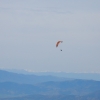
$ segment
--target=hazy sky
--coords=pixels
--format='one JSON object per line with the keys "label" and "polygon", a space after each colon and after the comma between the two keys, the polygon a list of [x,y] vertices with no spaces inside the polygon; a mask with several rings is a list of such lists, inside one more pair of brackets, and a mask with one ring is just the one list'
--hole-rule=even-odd
{"label": "hazy sky", "polygon": [[[34,71],[54,71],[75,72],[100,72],[100,0],[0,0],[0,68],[7,68],[7,69],[11,68],[16,69],[26,69]],[[58,40],[63,40],[63,43],[57,48],[56,49],[55,45]],[[64,50],[61,53],[60,49]]]}

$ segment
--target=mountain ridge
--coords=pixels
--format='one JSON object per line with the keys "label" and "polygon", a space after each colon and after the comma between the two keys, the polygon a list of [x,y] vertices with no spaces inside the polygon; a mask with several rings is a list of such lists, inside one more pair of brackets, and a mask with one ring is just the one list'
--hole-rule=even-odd
{"label": "mountain ridge", "polygon": [[67,78],[65,78],[59,77],[61,78],[54,76],[49,76],[51,75],[45,76],[40,76],[32,74],[33,75],[20,74],[6,71],[2,70],[0,70],[0,82],[6,82],[7,81],[19,83],[33,84],[49,81],[60,81],[67,80]]}

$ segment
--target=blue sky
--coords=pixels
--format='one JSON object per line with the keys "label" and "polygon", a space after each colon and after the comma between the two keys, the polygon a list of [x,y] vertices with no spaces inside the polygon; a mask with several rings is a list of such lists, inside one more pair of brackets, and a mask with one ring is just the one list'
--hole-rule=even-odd
{"label": "blue sky", "polygon": [[[57,72],[55,71],[74,72],[100,72],[100,17],[100,0],[0,0],[0,48],[1,46],[0,53],[0,68],[9,69],[25,69],[35,71],[50,71]],[[56,49],[55,45],[58,40],[63,40],[63,43],[57,48]],[[61,53],[60,49],[64,50]]]}

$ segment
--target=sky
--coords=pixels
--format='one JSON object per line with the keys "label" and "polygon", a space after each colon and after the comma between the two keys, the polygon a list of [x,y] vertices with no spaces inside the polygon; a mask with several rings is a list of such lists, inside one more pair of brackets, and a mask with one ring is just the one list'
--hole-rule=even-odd
{"label": "sky", "polygon": [[[24,69],[32,71],[40,72],[44,71],[55,72],[77,72],[79,73],[84,72],[89,73],[91,72],[96,73],[100,73],[100,0],[0,0],[0,68],[7,69]],[[55,45],[57,41],[59,41],[60,40],[64,41],[62,42],[57,49]],[[59,50],[62,49],[62,51]]]}

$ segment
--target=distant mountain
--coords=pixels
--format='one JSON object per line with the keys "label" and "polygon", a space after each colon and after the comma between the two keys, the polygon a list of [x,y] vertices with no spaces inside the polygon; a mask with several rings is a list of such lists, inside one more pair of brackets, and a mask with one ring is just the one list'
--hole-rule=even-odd
{"label": "distant mountain", "polygon": [[32,94],[37,95],[35,94],[44,95],[73,95],[80,96],[87,95],[91,93],[95,92],[99,94],[100,93],[95,91],[99,91],[100,89],[100,81],[84,80],[70,80],[70,81],[54,82],[53,81],[41,83],[41,84],[34,85],[28,84],[20,84],[12,82],[1,82],[0,85],[0,93],[1,97],[6,96],[15,96],[30,95]]}
{"label": "distant mountain", "polygon": [[81,97],[81,100],[100,100],[100,90],[99,90],[97,91],[96,91],[87,95]]}
{"label": "distant mountain", "polygon": [[38,94],[40,95],[32,95],[20,97],[16,97],[12,98],[14,97],[10,98],[1,98],[0,100],[77,100],[75,97],[77,96],[69,95],[42,95]]}
{"label": "distant mountain", "polygon": [[7,71],[21,74],[25,74],[29,75],[32,74],[30,75],[34,74],[32,75],[45,76],[50,76],[63,77],[71,79],[81,79],[94,80],[100,81],[100,73],[75,73],[61,72],[32,72],[30,69],[29,71],[25,69],[4,69]]}
{"label": "distant mountain", "polygon": [[61,94],[76,95],[84,95],[88,94],[92,92],[94,92],[98,90],[100,90],[100,81],[86,80],[82,80],[74,79],[76,80],[72,80],[57,82],[52,82],[54,81],[48,82],[46,82],[36,85],[43,88],[45,88],[50,91],[46,92],[46,94]]}
{"label": "distant mountain", "polygon": [[[64,77],[74,79],[81,79],[94,80],[100,81],[100,73],[74,73],[60,72],[33,72],[34,75],[50,75],[60,77]],[[30,71],[30,73],[31,73],[31,72]]]}
{"label": "distant mountain", "polygon": [[68,95],[39,95],[41,94],[37,95],[32,95],[19,97],[5,98],[1,98],[0,100],[100,100],[100,92],[99,94],[95,92],[94,93],[86,95],[87,96],[82,96]]}
{"label": "distant mountain", "polygon": [[[0,100],[100,100],[100,81],[89,80],[75,79],[70,79],[62,78],[51,76],[43,76],[31,75],[19,74],[5,71],[1,70],[0,71]],[[1,97],[5,97],[6,98],[1,98]]]}
{"label": "distant mountain", "polygon": [[0,82],[8,82],[6,81],[11,82],[21,83],[28,84],[34,84],[48,81],[60,81],[67,80],[67,78],[61,78],[53,76],[47,75],[49,76],[44,76],[32,75],[20,74],[6,71],[2,70],[0,70]]}
{"label": "distant mountain", "polygon": [[40,88],[37,86],[36,86],[29,84],[20,84],[12,82],[1,82],[0,85],[0,93],[1,97],[6,96],[13,96],[26,95],[33,94],[37,94],[41,92],[41,88]]}
{"label": "distant mountain", "polygon": [[62,77],[74,79],[82,79],[95,80],[100,81],[100,73],[74,73],[60,72],[32,72],[31,70],[27,71],[29,70],[20,69],[22,70],[16,69],[4,69],[10,72],[18,73],[23,74],[32,74],[30,75],[34,74],[32,75],[45,76],[43,75],[47,76],[50,75],[51,76]]}

